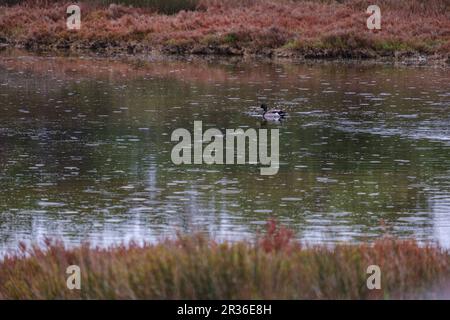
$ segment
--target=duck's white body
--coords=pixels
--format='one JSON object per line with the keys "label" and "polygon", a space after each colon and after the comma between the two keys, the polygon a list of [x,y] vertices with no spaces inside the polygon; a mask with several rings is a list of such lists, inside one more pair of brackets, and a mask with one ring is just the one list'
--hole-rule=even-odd
{"label": "duck's white body", "polygon": [[282,118],[283,117],[280,113],[276,112],[268,112],[270,111],[263,113],[263,118],[269,120],[278,120]]}

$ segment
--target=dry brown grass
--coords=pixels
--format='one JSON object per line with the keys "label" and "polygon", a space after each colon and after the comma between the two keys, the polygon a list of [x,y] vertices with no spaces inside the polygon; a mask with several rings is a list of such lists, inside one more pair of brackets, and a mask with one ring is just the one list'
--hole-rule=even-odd
{"label": "dry brown grass", "polygon": [[[63,244],[48,241],[45,249],[35,247],[30,249],[22,248],[22,254],[5,258],[0,264],[0,298],[5,299],[366,299],[415,297],[438,281],[448,279],[450,257],[448,252],[431,245],[421,245],[411,240],[382,239],[373,244],[325,246],[304,246],[293,240],[291,232],[270,222],[266,235],[256,242],[218,243],[199,235],[181,236],[175,240],[163,241],[157,244],[118,246],[106,249],[94,248],[86,245],[73,249],[66,249]],[[368,290],[366,284],[367,277],[366,268],[373,263],[381,267],[382,290]],[[68,290],[66,286],[66,267],[74,264],[81,267],[81,290]]]}
{"label": "dry brown grass", "polygon": [[115,5],[108,7],[82,3],[82,29],[76,32],[65,30],[65,4],[36,6],[31,2],[11,7],[0,7],[0,38],[5,38],[7,42],[32,48],[79,48],[127,50],[131,52],[155,49],[173,53],[213,53],[236,54],[255,53],[272,54],[276,52],[293,53],[309,57],[358,57],[389,56],[412,53],[448,55],[450,44],[450,8],[448,0],[433,0],[424,2],[419,0],[404,1],[382,0],[377,2],[382,10],[382,31],[374,32],[367,29],[365,9],[369,3],[361,0],[333,1],[308,1],[260,0],[236,1],[201,0],[194,11],[181,11],[173,15],[158,14],[151,8],[132,8]]}

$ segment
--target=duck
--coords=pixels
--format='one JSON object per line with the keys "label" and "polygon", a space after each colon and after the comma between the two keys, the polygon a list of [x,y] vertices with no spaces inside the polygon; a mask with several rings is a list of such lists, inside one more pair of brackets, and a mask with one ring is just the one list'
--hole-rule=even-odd
{"label": "duck", "polygon": [[268,108],[266,104],[261,104],[260,108],[262,108],[264,112],[263,115],[262,115],[264,119],[269,120],[279,120],[285,117],[286,116],[286,112],[280,109],[272,109],[268,110]]}

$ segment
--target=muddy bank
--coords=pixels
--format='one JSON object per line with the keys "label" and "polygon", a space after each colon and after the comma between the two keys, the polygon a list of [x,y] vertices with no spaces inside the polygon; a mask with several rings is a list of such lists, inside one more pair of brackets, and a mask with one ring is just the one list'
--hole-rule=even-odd
{"label": "muddy bank", "polygon": [[400,51],[387,55],[381,55],[369,50],[310,50],[306,52],[281,49],[270,49],[257,51],[249,50],[245,48],[222,45],[218,46],[206,46],[202,45],[186,46],[171,45],[152,47],[135,43],[108,43],[97,41],[90,43],[67,43],[45,44],[30,41],[24,44],[18,43],[0,43],[0,51],[19,49],[38,54],[46,53],[58,55],[64,55],[71,54],[96,55],[107,57],[130,55],[142,57],[148,56],[171,57],[182,57],[213,58],[218,57],[244,59],[267,59],[297,62],[354,62],[382,63],[420,66],[422,65],[446,67],[450,67],[450,57],[444,54],[436,54],[428,55],[420,52]]}

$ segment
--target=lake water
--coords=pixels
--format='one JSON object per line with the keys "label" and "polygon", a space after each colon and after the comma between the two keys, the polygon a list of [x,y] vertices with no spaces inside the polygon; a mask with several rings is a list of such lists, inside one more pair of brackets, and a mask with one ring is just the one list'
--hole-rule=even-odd
{"label": "lake water", "polygon": [[[438,242],[450,248],[450,73],[447,69],[428,67],[397,67],[385,65],[333,63],[303,64],[249,60],[211,59],[114,58],[36,56],[20,52],[3,51],[0,58],[0,252],[16,249],[20,241],[40,243],[45,237],[59,238],[72,246],[86,240],[102,246],[131,240],[152,241],[178,233],[205,232],[220,240],[250,239],[261,230],[268,219],[273,217],[295,230],[297,238],[312,243],[353,242],[371,240],[386,234]],[[170,156],[174,144],[169,137],[177,127],[193,131],[193,120],[202,120],[204,128],[278,128],[280,132],[280,170],[275,176],[261,176],[256,165],[173,165]],[[290,116],[282,124],[266,123],[251,113],[262,102],[283,105]]]}

